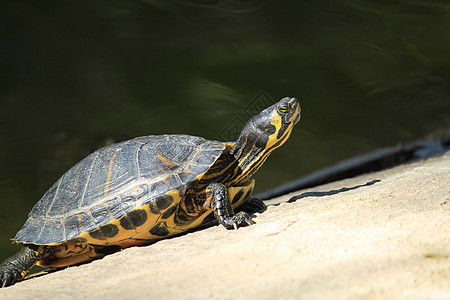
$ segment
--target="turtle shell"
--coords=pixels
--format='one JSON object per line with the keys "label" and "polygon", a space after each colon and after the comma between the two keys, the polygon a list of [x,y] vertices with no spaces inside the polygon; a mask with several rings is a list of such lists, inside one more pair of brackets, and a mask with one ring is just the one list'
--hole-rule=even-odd
{"label": "turtle shell", "polygon": [[[143,136],[116,144],[98,150],[85,158],[65,173],[44,195],[31,211],[27,221],[13,239],[18,242],[45,245],[60,244],[68,241],[93,243],[84,237],[88,236],[106,244],[111,243],[111,238],[119,235],[120,229],[135,230],[150,218],[157,220],[161,214],[178,205],[185,186],[201,177],[219,157],[225,148],[223,143],[198,137],[183,135]],[[130,235],[121,236],[125,241]]]}

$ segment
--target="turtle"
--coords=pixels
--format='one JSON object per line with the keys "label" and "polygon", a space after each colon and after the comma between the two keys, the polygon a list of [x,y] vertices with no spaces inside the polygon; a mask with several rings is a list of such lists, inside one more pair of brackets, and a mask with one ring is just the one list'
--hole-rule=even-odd
{"label": "turtle", "polygon": [[222,142],[189,135],[153,135],[140,137],[110,145],[93,152],[70,169],[47,191],[31,210],[25,223],[12,240],[23,245],[20,251],[0,263],[0,287],[9,286],[23,279],[34,265],[57,268],[85,263],[128,247],[150,244],[158,240],[186,232],[204,224],[209,217],[216,220],[228,230],[254,224],[253,220],[245,210],[234,213],[240,206],[264,204],[251,196],[256,181],[250,178],[261,166],[272,151],[280,146],[288,139],[295,124],[300,120],[301,109],[297,98],[286,97],[251,118],[243,128],[236,142]]}

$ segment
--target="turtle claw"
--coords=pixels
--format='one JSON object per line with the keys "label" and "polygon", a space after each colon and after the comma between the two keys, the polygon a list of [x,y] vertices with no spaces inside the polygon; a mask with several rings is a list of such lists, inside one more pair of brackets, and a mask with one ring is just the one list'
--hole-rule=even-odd
{"label": "turtle claw", "polygon": [[10,286],[17,282],[21,280],[22,278],[21,273],[14,269],[9,269],[1,270],[0,268],[0,284],[2,288]]}
{"label": "turtle claw", "polygon": [[240,212],[235,215],[229,218],[218,219],[220,220],[218,221],[228,229],[232,229],[237,230],[239,225],[243,225],[244,224],[248,225],[252,225],[255,223],[251,218],[246,212]]}

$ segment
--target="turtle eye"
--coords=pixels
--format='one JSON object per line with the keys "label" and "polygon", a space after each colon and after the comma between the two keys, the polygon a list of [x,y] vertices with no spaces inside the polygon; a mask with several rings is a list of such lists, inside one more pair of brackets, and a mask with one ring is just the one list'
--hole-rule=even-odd
{"label": "turtle eye", "polygon": [[285,105],[282,106],[278,108],[278,112],[282,113],[280,114],[285,114],[289,112],[289,106]]}

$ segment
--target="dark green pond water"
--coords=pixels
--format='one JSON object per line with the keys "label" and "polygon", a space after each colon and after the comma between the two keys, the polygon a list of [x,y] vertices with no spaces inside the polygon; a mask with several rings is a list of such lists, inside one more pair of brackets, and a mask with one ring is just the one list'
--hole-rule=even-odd
{"label": "dark green pond water", "polygon": [[357,0],[301,1],[125,1],[3,1],[0,6],[0,259],[19,249],[8,241],[23,224],[29,211],[47,189],[68,169],[91,152],[113,141],[119,141],[143,135],[170,133],[182,133],[202,136],[211,139],[232,139],[253,112],[285,96],[298,97],[302,106],[302,119],[285,145],[274,153],[256,175],[257,191],[262,191],[354,155],[401,142],[407,142],[450,127],[450,6],[447,1],[367,1]]}

